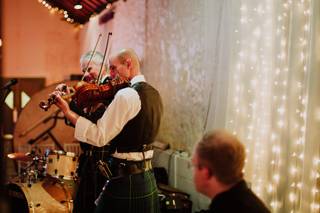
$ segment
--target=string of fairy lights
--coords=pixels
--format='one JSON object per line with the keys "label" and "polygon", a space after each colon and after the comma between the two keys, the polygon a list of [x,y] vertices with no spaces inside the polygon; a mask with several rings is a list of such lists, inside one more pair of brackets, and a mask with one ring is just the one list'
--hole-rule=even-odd
{"label": "string of fairy lights", "polygon": [[313,160],[310,177],[313,181],[313,185],[311,189],[311,195],[312,199],[310,203],[310,205],[311,213],[315,212],[319,212],[320,206],[319,200],[320,200],[319,186],[317,184],[317,180],[318,182],[320,177],[319,170],[319,166],[320,162],[319,157],[314,157]]}
{"label": "string of fairy lights", "polygon": [[[60,14],[58,15],[62,16],[63,20],[67,21],[68,23],[75,24],[76,27],[82,28],[83,26],[82,24],[76,23],[74,19],[70,17],[70,15],[68,11],[63,9],[60,9],[57,7],[52,6],[50,3],[45,0],[38,0],[39,3],[49,10],[50,14]],[[80,4],[75,4],[74,7],[74,9],[80,10],[82,9],[82,5]],[[107,3],[109,4],[106,4],[106,9],[110,9],[112,8],[112,4],[111,3]],[[98,14],[94,13],[90,16],[90,20],[91,19],[97,16],[97,15]]]}
{"label": "string of fairy lights", "polygon": [[[299,1],[288,1],[289,7],[291,6],[291,10],[296,13],[293,14],[301,20],[300,29],[298,32],[298,39],[295,46],[299,52],[295,66],[297,69],[293,69],[295,76],[293,84],[295,89],[293,89],[292,98],[295,104],[294,114],[290,116],[291,129],[290,142],[292,145],[290,151],[289,177],[288,178],[289,190],[288,197],[289,203],[288,208],[292,213],[297,212],[301,212],[302,203],[303,199],[302,194],[304,186],[303,180],[305,161],[306,132],[307,120],[308,98],[308,90],[306,85],[308,85],[308,71],[310,70],[308,66],[309,62],[310,34],[310,28],[311,0],[301,0]],[[314,212],[317,210],[315,206],[310,206],[310,212]]]}
{"label": "string of fairy lights", "polygon": [[[315,182],[320,178],[319,172],[320,158],[306,156],[305,149],[306,144],[308,97],[309,55],[311,36],[311,30],[312,0],[286,0],[278,1],[268,0],[252,2],[242,0],[240,10],[240,16],[238,28],[234,30],[236,47],[238,51],[231,79],[229,95],[232,99],[229,106],[227,128],[244,140],[247,155],[245,171],[246,177],[250,182],[253,190],[266,201],[273,212],[285,212],[295,213],[306,209],[303,205],[304,199],[303,192],[306,188],[304,181],[306,171],[305,167],[306,161],[312,158],[313,162],[310,176],[312,185],[310,195],[312,199],[308,208],[307,212],[319,212],[319,190]],[[264,165],[269,165],[267,170]],[[292,35],[294,29],[296,35]],[[268,174],[263,171],[268,170]]]}
{"label": "string of fairy lights", "polygon": [[[299,159],[300,153],[303,155],[303,149],[305,144],[305,137],[303,137],[304,131],[303,129],[305,121],[300,122],[298,117],[299,113],[304,113],[300,111],[303,110],[303,105],[299,106],[297,104],[296,113],[293,118],[293,129],[292,133],[297,140],[295,141],[291,141],[293,145],[290,153],[290,159],[289,171],[290,171],[288,180],[289,186],[289,192],[288,196],[290,212],[295,212],[299,209],[301,190],[302,185],[301,180],[301,168],[303,165],[303,156]],[[301,95],[302,91],[302,83],[299,81],[297,81],[297,89],[294,93],[299,94],[299,100],[295,100],[299,102],[303,99]],[[303,64],[304,58],[304,53],[302,48],[301,50],[301,61]],[[299,132],[299,128],[301,128],[301,132]],[[299,2],[300,5],[304,3]],[[291,5],[295,6],[294,3]]]}
{"label": "string of fairy lights", "polygon": [[287,139],[284,130],[288,128],[287,124],[288,116],[288,111],[286,110],[288,107],[288,99],[287,95],[288,87],[289,61],[288,56],[289,46],[288,37],[289,39],[290,9],[292,2],[290,1],[284,1],[279,10],[278,15],[275,16],[275,35],[279,45],[275,45],[275,64],[272,89],[275,93],[272,97],[272,106],[274,106],[272,113],[273,117],[270,141],[271,145],[270,162],[270,170],[272,175],[268,185],[268,192],[270,196],[270,206],[273,212],[279,212],[283,206],[281,200],[281,195],[279,191],[280,183],[285,181],[281,179],[287,176],[281,174],[284,162],[282,160],[285,155],[282,148],[288,140]]}
{"label": "string of fairy lights", "polygon": [[[302,37],[298,40],[300,40],[301,50],[301,63],[303,68],[301,72],[304,77],[304,82],[300,82],[303,84],[306,84],[308,80],[308,71],[311,69],[308,67],[310,58],[309,55],[309,49],[311,49],[310,39],[311,35],[311,17],[312,13],[311,12],[312,4],[311,0],[307,1],[301,1],[301,5],[299,5],[301,8],[300,16],[304,18],[304,24],[302,28]],[[319,157],[314,156],[313,162],[315,167],[311,170],[311,174],[315,173],[316,174],[313,178],[311,175],[313,185],[311,195],[313,200],[310,205],[310,212],[319,212],[319,191],[317,188],[317,180],[319,177],[318,168],[319,170]],[[300,102],[303,109],[300,115],[300,119],[306,124],[307,120],[308,93],[306,88],[299,97]],[[306,136],[306,125],[304,126],[300,127],[301,136]],[[299,154],[300,159],[303,158],[303,153]]]}
{"label": "string of fairy lights", "polygon": [[245,171],[246,177],[249,181],[252,188],[260,197],[264,197],[266,189],[265,184],[267,181],[267,173],[264,164],[267,160],[267,149],[268,135],[270,127],[270,104],[268,104],[268,98],[270,94],[269,86],[271,81],[272,63],[268,58],[272,51],[272,0],[265,0],[263,1],[257,1],[255,5],[250,3],[241,5],[240,12],[239,28],[234,30],[236,37],[236,48],[239,50],[236,57],[236,64],[235,71],[232,75],[231,92],[229,95],[233,99],[231,109],[229,109],[230,119],[227,124],[227,128],[233,130],[233,133],[238,135],[245,142],[247,155]]}
{"label": "string of fairy lights", "polygon": [[70,18],[68,12],[68,11],[61,9],[57,8],[59,7],[54,7],[49,4],[49,3],[44,0],[38,0],[38,2],[48,9],[51,14],[55,14],[57,13],[61,15],[65,20],[66,21],[70,23],[74,23],[74,19]]}

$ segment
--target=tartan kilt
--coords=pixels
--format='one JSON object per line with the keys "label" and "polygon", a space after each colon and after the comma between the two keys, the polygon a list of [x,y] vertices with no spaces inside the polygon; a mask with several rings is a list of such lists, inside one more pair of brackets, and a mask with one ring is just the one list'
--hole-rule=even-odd
{"label": "tartan kilt", "polygon": [[102,193],[100,194],[99,198],[96,202],[97,204],[96,213],[150,213],[160,213],[160,209],[158,197],[158,191],[155,178],[152,169],[143,173],[135,174],[113,179],[107,182]]}

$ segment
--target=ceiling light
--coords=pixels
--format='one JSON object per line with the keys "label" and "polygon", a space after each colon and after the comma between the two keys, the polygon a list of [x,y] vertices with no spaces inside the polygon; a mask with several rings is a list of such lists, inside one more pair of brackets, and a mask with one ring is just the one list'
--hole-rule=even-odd
{"label": "ceiling light", "polygon": [[81,9],[82,9],[83,6],[81,5],[80,1],[77,1],[74,5],[74,9],[80,10]]}

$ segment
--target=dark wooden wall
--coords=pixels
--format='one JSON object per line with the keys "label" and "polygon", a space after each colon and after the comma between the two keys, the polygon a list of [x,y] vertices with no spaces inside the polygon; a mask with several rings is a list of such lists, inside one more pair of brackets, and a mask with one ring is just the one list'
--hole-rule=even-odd
{"label": "dark wooden wall", "polygon": [[[1,104],[0,107],[0,195],[0,210],[2,213],[5,208],[5,203],[3,198],[7,196],[4,195],[5,190],[4,189],[5,180],[6,176],[6,169],[4,163],[4,151],[3,136],[2,131],[3,133],[3,112]],[[0,0],[0,39],[2,40],[3,37],[2,32],[2,23],[3,17],[2,4],[2,0]],[[2,45],[0,48],[0,78],[2,75]],[[1,90],[0,96],[0,100],[2,100],[2,92]],[[0,85],[2,85],[2,82],[0,82]]]}

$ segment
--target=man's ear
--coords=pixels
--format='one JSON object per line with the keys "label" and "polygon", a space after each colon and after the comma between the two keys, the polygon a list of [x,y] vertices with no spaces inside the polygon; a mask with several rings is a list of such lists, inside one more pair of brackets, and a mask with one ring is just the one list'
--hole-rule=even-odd
{"label": "man's ear", "polygon": [[205,178],[210,179],[212,175],[210,171],[207,167],[204,167],[202,172],[203,172],[204,177],[207,177]]}
{"label": "man's ear", "polygon": [[132,62],[131,58],[127,58],[125,61],[127,68],[131,68],[132,64]]}

